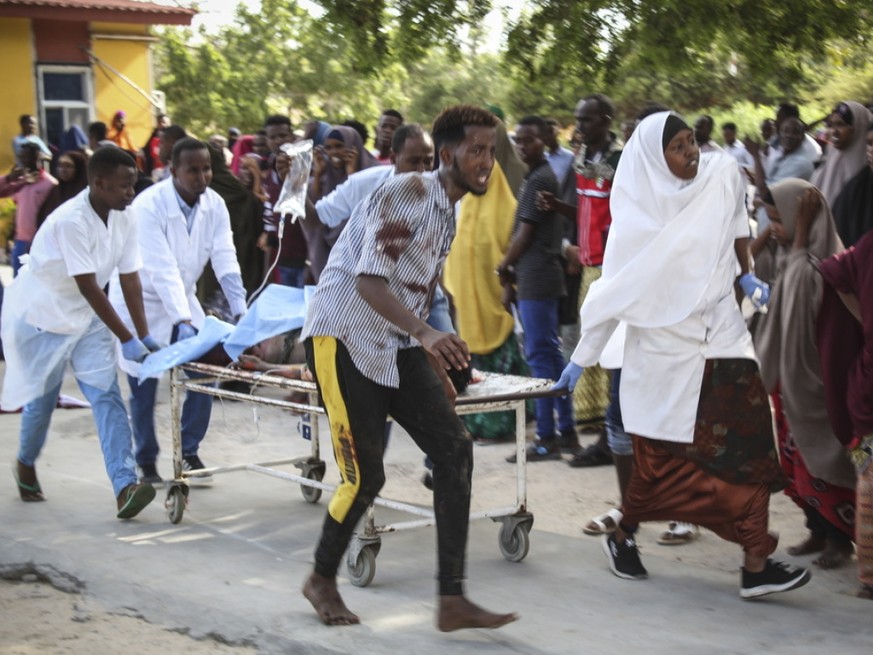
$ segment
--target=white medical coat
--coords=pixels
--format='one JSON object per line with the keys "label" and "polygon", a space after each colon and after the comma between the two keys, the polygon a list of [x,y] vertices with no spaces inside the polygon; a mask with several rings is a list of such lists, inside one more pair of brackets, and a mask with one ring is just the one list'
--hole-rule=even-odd
{"label": "white medical coat", "polygon": [[[135,219],[131,210],[111,211],[106,225],[91,207],[87,188],[52,213],[37,233],[20,273],[5,294],[2,315],[2,335],[6,352],[6,372],[1,405],[7,409],[13,409],[42,396],[58,382],[76,344],[90,331],[106,328],[96,320],[96,314],[80,292],[73,276],[94,273],[99,286],[105,286],[115,271],[125,274],[137,271],[141,264],[137,243]],[[111,349],[107,352],[95,351],[90,356],[94,364],[76,372],[79,379],[100,388],[115,378],[115,354]]]}
{"label": "white medical coat", "polygon": [[[150,335],[160,342],[169,343],[174,325],[188,319],[198,329],[202,326],[205,314],[196,296],[196,285],[207,263],[210,262],[218,280],[231,273],[241,274],[233,242],[228,210],[223,199],[209,187],[201,196],[196,206],[190,235],[173,186],[173,179],[169,178],[151,187],[138,196],[132,206],[137,222],[138,240],[143,263],[140,273],[143,290],[143,299]],[[119,315],[129,328],[134,329],[118,282],[115,278],[110,285],[109,298]],[[120,367],[129,375],[137,375],[139,364],[123,360]]]}

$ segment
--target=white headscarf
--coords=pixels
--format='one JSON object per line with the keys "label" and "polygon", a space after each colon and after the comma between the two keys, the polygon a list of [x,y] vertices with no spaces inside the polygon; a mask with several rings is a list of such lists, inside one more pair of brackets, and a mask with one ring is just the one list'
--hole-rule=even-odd
{"label": "white headscarf", "polygon": [[743,195],[742,184],[734,159],[721,151],[702,154],[697,175],[693,180],[682,180],[669,171],[662,142],[668,111],[647,116],[639,125],[624,148],[613,183],[610,205],[612,221],[604,257],[603,276],[591,286],[581,311],[582,328],[587,331],[609,320],[621,320],[636,327],[653,328],[675,325],[688,317],[700,302],[716,268],[720,253],[734,238],[734,218],[737,194]]}

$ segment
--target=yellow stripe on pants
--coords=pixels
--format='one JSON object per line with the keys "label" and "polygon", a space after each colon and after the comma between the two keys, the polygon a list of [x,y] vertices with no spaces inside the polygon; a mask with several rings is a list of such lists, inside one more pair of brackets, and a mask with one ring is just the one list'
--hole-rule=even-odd
{"label": "yellow stripe on pants", "polygon": [[312,341],[318,384],[329,420],[332,443],[342,482],[336,489],[329,503],[328,510],[331,517],[339,523],[343,522],[356,498],[360,488],[360,472],[346,404],[339,385],[339,379],[336,363],[337,343],[335,337],[317,336]]}

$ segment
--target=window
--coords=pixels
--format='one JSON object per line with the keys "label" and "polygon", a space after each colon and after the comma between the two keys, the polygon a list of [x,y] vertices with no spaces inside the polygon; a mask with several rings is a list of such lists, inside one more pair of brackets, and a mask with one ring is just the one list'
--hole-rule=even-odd
{"label": "window", "polygon": [[91,70],[88,66],[39,66],[39,89],[42,118],[41,122],[42,130],[47,142],[56,146],[60,143],[61,135],[73,125],[78,125],[87,136],[87,126],[91,122],[92,110]]}

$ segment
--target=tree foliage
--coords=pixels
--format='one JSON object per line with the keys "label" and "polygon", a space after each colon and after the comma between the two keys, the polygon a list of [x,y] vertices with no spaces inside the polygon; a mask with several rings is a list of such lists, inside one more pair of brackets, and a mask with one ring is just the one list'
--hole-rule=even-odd
{"label": "tree foliage", "polygon": [[[569,86],[594,90],[598,86],[609,88],[626,84],[628,77],[636,79],[636,93],[666,94],[697,105],[706,99],[680,92],[688,87],[699,88],[697,80],[709,74],[711,92],[726,101],[737,94],[761,102],[799,95],[809,80],[809,63],[825,56],[830,42],[838,38],[869,43],[872,14],[870,0],[731,0],[531,0],[529,10],[509,27],[507,62],[532,85],[550,87],[556,78],[565,80]],[[722,93],[722,83],[726,83],[728,94]]]}
{"label": "tree foliage", "polygon": [[817,109],[841,98],[869,99],[873,94],[873,69],[869,58],[873,13],[868,0],[582,0],[527,0],[525,9],[507,28],[502,52],[483,52],[481,44],[491,0],[315,0],[325,11],[316,17],[293,0],[262,0],[259,12],[238,6],[234,22],[214,34],[174,28],[164,29],[158,49],[158,87],[165,91],[173,119],[200,134],[234,125],[249,132],[260,127],[267,113],[288,113],[296,124],[310,117],[336,122],[353,118],[372,126],[383,108],[395,107],[411,120],[429,123],[442,107],[455,102],[493,103],[502,106],[511,119],[531,113],[554,116],[569,124],[577,99],[594,91],[607,92],[618,104],[621,117],[633,116],[646,101],[658,101],[687,112],[735,113],[727,108],[773,104],[786,99],[816,102]]}

